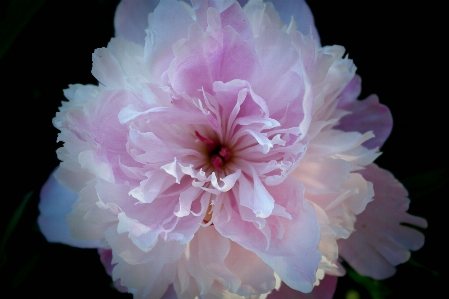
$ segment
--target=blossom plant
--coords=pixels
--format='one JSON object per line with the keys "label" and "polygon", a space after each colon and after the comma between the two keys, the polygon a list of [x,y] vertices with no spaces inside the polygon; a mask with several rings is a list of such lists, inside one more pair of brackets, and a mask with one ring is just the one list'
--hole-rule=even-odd
{"label": "blossom plant", "polygon": [[84,248],[97,248],[102,262],[118,290],[133,293],[136,298],[332,298],[337,277],[346,274],[339,261],[344,260],[360,274],[380,279],[394,275],[395,266],[408,260],[411,250],[418,250],[424,243],[424,235],[409,226],[427,227],[426,220],[407,213],[409,202],[406,190],[391,174],[373,163],[392,128],[391,114],[374,94],[360,101],[361,80],[342,46],[322,46],[309,7],[301,0],[279,1],[191,0],[191,4],[174,0],[121,0],[115,18],[116,35],[105,48],[94,50],[92,72],[99,85],[71,85],[63,92],[66,98],[53,121],[63,145],[57,152],[61,163],[41,190],[39,225],[47,240]]}

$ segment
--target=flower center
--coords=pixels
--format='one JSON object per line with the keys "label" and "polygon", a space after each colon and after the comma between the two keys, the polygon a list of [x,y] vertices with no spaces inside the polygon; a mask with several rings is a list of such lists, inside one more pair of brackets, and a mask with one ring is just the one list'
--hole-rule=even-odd
{"label": "flower center", "polygon": [[231,158],[231,152],[228,148],[213,140],[207,138],[203,136],[196,131],[195,132],[196,137],[202,142],[205,143],[207,151],[208,151],[209,159],[210,162],[213,167],[220,172],[222,171],[222,168],[225,163]]}

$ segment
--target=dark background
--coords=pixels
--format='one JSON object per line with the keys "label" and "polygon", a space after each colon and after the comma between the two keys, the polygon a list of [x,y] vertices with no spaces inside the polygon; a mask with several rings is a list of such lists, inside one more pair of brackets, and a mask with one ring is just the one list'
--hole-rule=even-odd
{"label": "dark background", "polygon": [[[1,268],[0,292],[1,298],[15,298],[31,293],[33,298],[64,298],[68,295],[84,297],[125,298],[130,295],[120,294],[110,287],[110,278],[106,275],[95,250],[84,250],[46,242],[36,226],[38,195],[40,188],[58,162],[55,152],[57,131],[50,122],[64,98],[62,92],[70,83],[97,84],[91,73],[91,55],[96,48],[105,47],[113,34],[113,15],[118,1],[95,0],[87,1],[39,1],[43,3],[18,34],[8,51],[0,60],[1,146],[0,233],[3,237],[8,222],[26,194],[34,190],[21,218],[6,245],[6,262]],[[445,296],[448,278],[445,240],[447,236],[447,193],[442,193],[447,187],[448,152],[447,148],[449,111],[447,107],[448,67],[448,52],[445,42],[448,36],[447,10],[444,2],[380,1],[310,2],[323,45],[338,44],[345,46],[358,68],[357,72],[363,79],[362,99],[372,93],[378,94],[381,102],[389,106],[394,118],[393,132],[382,149],[383,155],[376,161],[381,167],[389,169],[410,189],[412,201],[410,212],[428,219],[429,228],[425,230],[426,242],[423,248],[412,255],[413,260],[425,267],[420,267],[409,263],[399,266],[396,276],[374,285],[382,292],[387,288],[392,292],[388,298],[405,298],[411,294],[429,298]],[[370,298],[367,289],[347,276],[339,280],[335,298],[344,298],[350,289],[356,290],[362,298]],[[1,0],[1,38],[14,28],[5,28],[9,1]],[[22,0],[24,13],[30,1]]]}

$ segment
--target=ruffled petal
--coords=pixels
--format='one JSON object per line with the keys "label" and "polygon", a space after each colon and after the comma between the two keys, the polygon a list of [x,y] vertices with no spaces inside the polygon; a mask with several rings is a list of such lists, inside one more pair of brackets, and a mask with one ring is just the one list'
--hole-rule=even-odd
{"label": "ruffled petal", "polygon": [[105,238],[108,244],[112,249],[112,259],[111,264],[115,265],[112,270],[112,277],[116,282],[119,278],[122,284],[128,288],[129,292],[134,294],[136,298],[149,298],[150,293],[155,298],[159,298],[164,294],[168,287],[174,280],[176,273],[177,263],[183,252],[185,246],[176,241],[165,242],[160,240],[151,252],[143,252],[124,234],[120,234],[115,227],[111,226],[105,233]]}
{"label": "ruffled petal", "polygon": [[366,180],[371,181],[374,186],[374,200],[368,204],[364,212],[357,216],[357,220],[355,224],[355,232],[347,239],[342,239],[338,241],[341,256],[360,274],[378,279],[382,279],[392,276],[396,271],[395,266],[408,260],[410,256],[410,250],[417,250],[424,245],[424,235],[417,230],[401,224],[411,225],[424,228],[428,226],[425,219],[411,215],[407,213],[410,201],[407,197],[407,191],[389,172],[380,168],[373,163],[364,170],[360,172]]}
{"label": "ruffled petal", "polygon": [[71,236],[69,227],[65,217],[72,211],[71,207],[75,202],[78,197],[78,194],[64,187],[55,180],[54,173],[58,168],[56,168],[50,175],[48,179],[41,189],[39,207],[40,214],[38,218],[38,224],[41,231],[49,242],[57,242],[66,244],[71,246],[83,248],[97,248],[101,246],[99,240],[89,241],[76,239]]}
{"label": "ruffled petal", "polygon": [[[219,234],[214,226],[200,228],[193,240],[187,246],[182,260],[179,265],[178,270],[179,279],[175,283],[175,288],[177,291],[179,298],[193,298],[196,294],[190,294],[190,297],[186,297],[190,290],[197,289],[197,293],[203,298],[208,298],[214,293],[231,293],[248,298],[250,296],[263,294],[269,292],[275,285],[274,271],[255,254]],[[192,281],[189,280],[189,275],[196,282],[197,288],[192,288]]]}
{"label": "ruffled petal", "polygon": [[322,255],[317,248],[320,237],[319,226],[314,210],[303,198],[303,188],[300,182],[288,177],[282,184],[267,187],[267,190],[275,200],[278,205],[284,208],[291,216],[291,220],[285,217],[273,216],[267,218],[267,225],[259,225],[259,229],[254,222],[244,221],[239,214],[235,201],[230,195],[229,206],[225,206],[213,220],[215,227],[220,234],[236,242],[245,248],[255,253],[275,271],[283,281],[291,287],[304,292],[310,292],[316,280],[315,274]]}
{"label": "ruffled petal", "polygon": [[371,95],[367,98],[363,100],[357,100],[361,90],[361,81],[360,77],[356,75],[339,96],[339,101],[338,108],[346,110],[352,113],[346,116],[341,119],[339,124],[336,128],[347,132],[354,131],[364,133],[371,131],[374,133],[375,137],[367,141],[363,145],[368,148],[372,149],[377,147],[381,147],[391,133],[393,123],[392,116],[389,110],[386,106],[379,103],[379,98],[375,95]]}

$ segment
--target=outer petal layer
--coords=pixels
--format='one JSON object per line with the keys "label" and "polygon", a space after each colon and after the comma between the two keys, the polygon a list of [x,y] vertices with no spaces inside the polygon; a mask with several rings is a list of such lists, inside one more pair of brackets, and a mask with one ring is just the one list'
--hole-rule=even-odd
{"label": "outer petal layer", "polygon": [[361,133],[365,133],[369,131],[373,131],[375,137],[367,141],[363,145],[368,148],[371,149],[378,147],[380,148],[391,133],[393,122],[391,114],[388,107],[379,103],[379,98],[375,95],[371,95],[366,99],[361,101],[356,99],[360,95],[361,87],[361,80],[357,74],[346,87],[340,95],[340,99],[337,107],[352,112],[340,120],[340,124],[335,128],[345,131],[357,131]]}
{"label": "outer petal layer", "polygon": [[99,241],[89,241],[76,239],[71,236],[69,227],[66,221],[66,216],[72,211],[71,207],[75,202],[78,196],[78,194],[71,191],[57,182],[54,176],[54,172],[49,177],[47,181],[43,186],[40,193],[40,199],[39,208],[40,214],[38,218],[38,224],[41,231],[48,241],[63,243],[71,246],[83,248],[96,248],[100,245]]}
{"label": "outer petal layer", "polygon": [[315,287],[311,293],[305,294],[292,289],[286,284],[281,284],[280,290],[273,290],[267,298],[270,299],[332,299],[335,292],[338,277],[334,276],[326,275],[324,279],[320,281],[319,285]]}
{"label": "outer petal layer", "polygon": [[380,168],[373,163],[364,170],[360,172],[365,178],[373,183],[375,195],[373,201],[367,205],[366,210],[359,215],[355,224],[355,232],[346,240],[342,239],[338,242],[341,255],[358,273],[378,279],[382,279],[392,276],[396,271],[395,266],[408,260],[410,256],[410,250],[417,250],[424,245],[424,235],[417,230],[401,224],[418,226],[424,228],[428,226],[425,219],[414,216],[407,213],[410,201],[407,197],[407,191],[389,172]]}
{"label": "outer petal layer", "polygon": [[145,30],[148,26],[148,14],[153,11],[159,2],[158,0],[122,0],[119,4],[116,11],[114,20],[115,34],[117,37],[121,37],[138,44],[144,45],[145,36],[146,36]]}
{"label": "outer petal layer", "polygon": [[[294,19],[298,30],[305,35],[312,33],[314,40],[316,40],[318,44],[320,44],[320,40],[318,32],[315,24],[313,15],[307,3],[303,0],[272,0],[268,2],[272,2],[276,10],[279,14],[281,21],[285,24],[290,24],[292,16]],[[260,0],[249,0],[251,1],[243,0],[237,1],[243,6],[247,4],[251,5],[260,2]]]}

